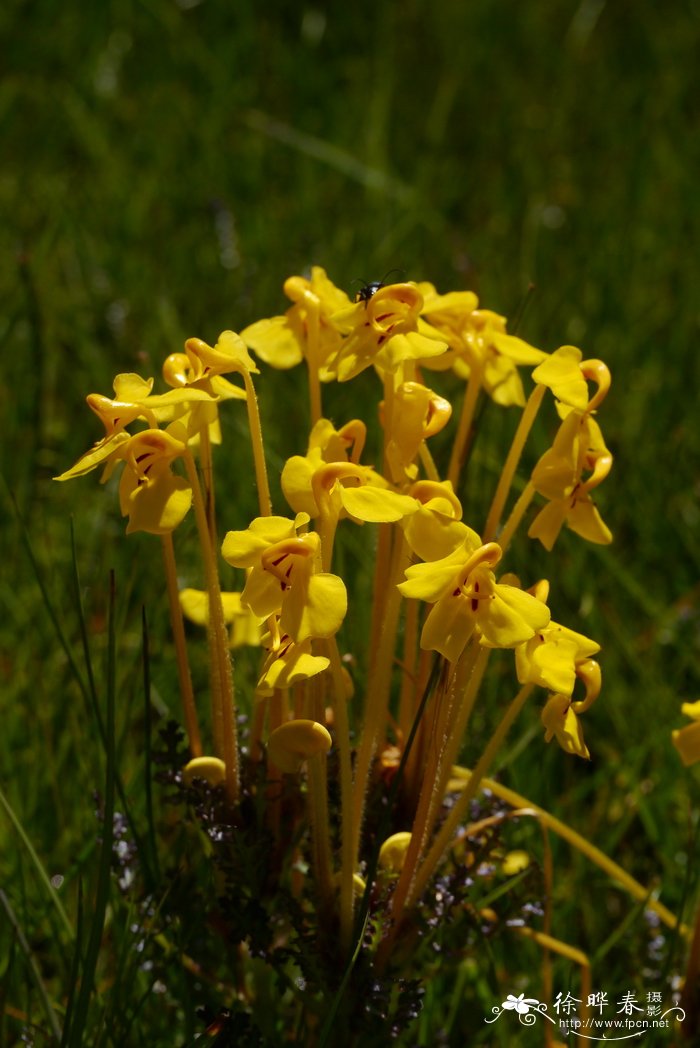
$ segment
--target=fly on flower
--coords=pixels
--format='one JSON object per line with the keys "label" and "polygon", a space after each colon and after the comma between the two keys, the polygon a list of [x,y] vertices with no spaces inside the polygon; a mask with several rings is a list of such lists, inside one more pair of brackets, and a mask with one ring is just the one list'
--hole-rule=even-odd
{"label": "fly on flower", "polygon": [[380,281],[363,282],[355,297],[355,303],[364,302],[365,306],[373,296],[381,289],[386,286],[388,277],[393,273],[401,274],[404,272],[399,269],[391,269],[384,275]]}

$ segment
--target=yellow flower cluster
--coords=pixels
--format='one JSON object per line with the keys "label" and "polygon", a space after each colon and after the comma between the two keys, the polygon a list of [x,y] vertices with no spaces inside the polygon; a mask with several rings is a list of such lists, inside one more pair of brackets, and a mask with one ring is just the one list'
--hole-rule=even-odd
{"label": "yellow flower cluster", "polygon": [[[505,318],[481,307],[472,291],[437,292],[433,284],[405,282],[364,287],[354,303],[316,266],[309,277],[291,276],[283,287],[292,304],[285,314],[254,323],[237,334],[225,330],[213,347],[194,337],[163,363],[168,392],[153,394],[153,380],[126,373],[114,379],[114,399],[92,393],[87,402],[105,426],[105,436],[58,480],[75,478],[101,465],[105,478],[122,465],[119,495],[128,530],[161,536],[186,725],[194,762],[188,780],[211,759],[233,805],[238,801],[240,760],[231,649],[247,643],[264,647],[247,750],[254,761],[266,756],[276,774],[295,774],[307,766],[313,862],[318,890],[329,908],[339,884],[338,912],[343,942],[350,943],[366,803],[371,777],[401,762],[411,829],[400,829],[401,854],[387,863],[398,879],[392,910],[395,926],[437,864],[469,801],[466,791],[431,847],[430,842],[492,650],[513,650],[519,692],[504,712],[471,787],[472,796],[506,731],[536,685],[550,692],[541,714],[547,740],[556,738],[566,752],[588,757],[579,718],[601,690],[595,642],[551,620],[546,580],[526,582],[500,572],[510,544],[536,495],[546,500],[526,532],[551,551],[564,525],[593,543],[609,543],[612,537],[591,497],[613,464],[594,416],[610,385],[608,368],[567,345],[548,355],[507,331]],[[293,516],[273,515],[250,350],[264,363],[283,370],[305,361],[309,379],[310,421],[308,440],[283,466],[280,485]],[[221,441],[218,412],[224,400],[242,400],[249,419],[260,515],[218,541],[215,508],[213,447]],[[461,496],[469,490],[464,466],[475,437],[476,408],[482,398],[523,411],[484,522],[465,522]],[[367,419],[352,418],[338,428],[323,412],[323,385],[348,382],[371,367],[382,385],[378,408],[384,443],[376,462],[366,461]],[[349,608],[346,582],[334,570],[337,531],[348,522],[366,528],[366,562],[375,554],[371,607]],[[182,611],[208,629],[212,746],[203,746],[189,672]],[[367,690],[361,710],[349,713],[353,687],[336,638],[349,611],[368,626]],[[192,507],[196,517],[207,589],[178,592],[172,534]],[[561,422],[552,444],[522,481],[508,516],[504,516],[531,428],[547,391],[552,391]],[[427,442],[453,424],[451,403],[422,379],[449,371],[466,385],[445,468],[436,462]],[[332,744],[338,750],[342,846],[334,857],[328,828],[326,755]],[[216,551],[242,575],[238,593],[220,593]],[[531,367],[532,390],[526,398],[521,368]],[[573,698],[578,681],[585,695]]]}

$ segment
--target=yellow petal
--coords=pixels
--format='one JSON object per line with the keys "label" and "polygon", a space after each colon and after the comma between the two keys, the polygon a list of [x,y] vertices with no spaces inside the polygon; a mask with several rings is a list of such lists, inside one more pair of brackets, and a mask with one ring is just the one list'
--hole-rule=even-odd
{"label": "yellow petal", "polygon": [[367,522],[394,522],[418,511],[419,503],[409,496],[401,495],[370,484],[359,487],[349,488],[342,487],[340,494],[343,505],[347,513],[360,520]]}
{"label": "yellow petal", "polygon": [[498,585],[492,600],[481,602],[477,616],[477,622],[484,637],[490,646],[505,648],[512,648],[532,637],[537,629],[538,614],[542,613],[546,623],[549,617],[549,610],[540,602],[517,588]]}
{"label": "yellow petal", "polygon": [[700,721],[696,721],[678,730],[672,731],[672,740],[685,766],[689,766],[700,761]]}
{"label": "yellow petal", "polygon": [[582,359],[581,351],[574,346],[563,346],[550,355],[545,361],[536,368],[532,375],[534,381],[551,389],[557,399],[581,411],[585,410],[589,400],[587,384],[579,366]]}
{"label": "yellow petal", "polygon": [[449,594],[434,605],[427,617],[422,632],[420,644],[423,649],[437,651],[453,664],[458,660],[474,631],[476,623],[471,608],[471,601],[462,595],[456,596]]}
{"label": "yellow petal", "polygon": [[53,479],[60,481],[71,479],[84,475],[106,461],[112,456],[119,457],[119,448],[131,439],[126,432],[120,431],[96,443],[91,450],[86,453],[69,469]]}
{"label": "yellow petal", "polygon": [[222,555],[227,562],[235,567],[247,568],[257,564],[262,553],[271,545],[294,536],[296,523],[288,518],[277,516],[254,518],[248,529],[241,531],[229,531],[226,536],[222,545]]}
{"label": "yellow petal", "polygon": [[265,363],[280,369],[288,369],[300,363],[303,357],[298,340],[286,316],[278,316],[259,321],[241,331],[241,336],[246,343]]}
{"label": "yellow petal", "polygon": [[145,483],[139,484],[138,479],[132,470],[125,469],[120,485],[120,500],[123,515],[129,515],[127,533],[142,531],[159,535],[168,534],[178,526],[189,510],[192,503],[192,491],[188,481],[184,478],[176,475],[167,468],[158,472]]}
{"label": "yellow petal", "polygon": [[549,742],[554,736],[565,752],[588,759],[590,755],[585,743],[581,726],[579,721],[571,707],[569,697],[562,695],[551,695],[541,713],[541,719],[545,729],[545,741]]}
{"label": "yellow petal", "polygon": [[341,578],[329,573],[318,573],[305,579],[305,586],[296,580],[284,596],[280,621],[280,628],[297,642],[301,643],[308,638],[325,638],[333,636],[340,627],[347,611],[347,591]]}
{"label": "yellow petal", "polygon": [[315,656],[308,650],[309,644],[290,644],[282,657],[278,657],[274,652],[269,656],[265,663],[262,674],[258,683],[258,690],[267,693],[279,689],[287,688],[300,681],[308,679],[326,670],[330,664],[330,660],[324,656]]}

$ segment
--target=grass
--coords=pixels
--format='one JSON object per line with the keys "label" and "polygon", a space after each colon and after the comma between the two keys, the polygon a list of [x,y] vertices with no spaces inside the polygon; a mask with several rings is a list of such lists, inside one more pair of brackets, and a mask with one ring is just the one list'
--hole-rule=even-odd
{"label": "grass", "polygon": [[[681,723],[680,702],[698,698],[698,430],[693,410],[699,378],[696,244],[700,233],[694,61],[700,30],[698,4],[544,0],[525,6],[507,2],[321,5],[298,8],[148,0],[84,6],[13,0],[0,13],[5,69],[0,104],[6,163],[0,184],[3,376],[0,395],[3,530],[0,785],[21,831],[1,812],[0,1038],[12,1043],[25,1027],[40,1045],[48,1000],[61,1022],[83,887],[82,940],[90,956],[91,913],[101,863],[93,791],[105,792],[108,759],[98,725],[115,693],[115,761],[135,825],[146,836],[141,605],[148,607],[154,706],[161,719],[176,711],[158,564],[147,535],[125,538],[112,491],[51,483],[98,435],[83,401],[87,391],[108,392],[118,370],[154,374],[155,362],[194,333],[206,339],[282,310],[282,279],[317,262],[348,291],[396,266],[443,289],[470,286],[488,307],[512,316],[527,300],[519,331],[545,350],[569,340],[610,364],[614,381],[603,424],[616,467],[599,501],[617,539],[610,549],[587,549],[567,534],[553,613],[603,641],[604,693],[586,722],[592,764],[574,763],[538,738],[512,741],[507,782],[579,829],[689,921],[696,891],[698,773],[681,769],[669,732]],[[126,903],[108,906],[93,1003],[73,1002],[89,1044],[171,1044],[173,1014],[182,1046],[201,1030],[186,978],[175,962],[178,931],[164,953],[167,1010],[147,997],[153,975],[138,969]],[[556,934],[593,954],[609,945],[596,973],[601,988],[624,992],[647,945],[643,919],[627,924],[631,902],[561,843],[553,841]],[[432,977],[417,1043],[436,1044],[439,1034],[489,1044],[478,1001],[497,999],[487,962]],[[273,374],[264,425],[280,462],[293,451],[286,431],[303,433],[306,410],[298,374]],[[220,519],[239,528],[255,510],[245,450],[237,478],[221,500]],[[107,625],[110,568],[115,570],[117,659],[110,679]],[[88,649],[84,649],[72,578],[70,518],[74,523]],[[539,963],[535,946],[521,943],[512,970],[523,973]],[[663,975],[682,971],[683,948],[668,943]],[[156,820],[167,826],[168,811],[155,787]],[[25,533],[34,549],[43,594],[23,543]],[[117,1016],[119,992],[134,977],[127,1004]],[[70,658],[58,641],[47,600],[66,639]],[[575,978],[569,965],[558,965],[559,986]],[[71,937],[56,908],[56,894],[70,916]],[[92,660],[94,703],[84,651]],[[483,449],[484,479],[492,468]]]}

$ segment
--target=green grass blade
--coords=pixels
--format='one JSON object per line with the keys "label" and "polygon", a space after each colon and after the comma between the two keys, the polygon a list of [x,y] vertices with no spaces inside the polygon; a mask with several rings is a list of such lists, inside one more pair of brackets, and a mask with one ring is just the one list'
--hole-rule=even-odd
{"label": "green grass blade", "polygon": [[1,787],[0,790],[0,802],[10,821],[28,853],[41,881],[45,887],[50,899],[56,910],[62,924],[66,931],[69,938],[73,939],[74,933],[71,923],[56,890],[53,886],[44,866],[39,857],[21,823],[14,811]]}
{"label": "green grass blade", "polygon": [[79,992],[75,1007],[68,1043],[72,1048],[79,1048],[84,1042],[90,1000],[94,984],[111,886],[111,872],[116,784],[115,765],[115,587],[113,571],[110,576],[107,676],[107,698],[105,746],[106,752],[105,789],[103,805],[102,843],[100,851],[93,919],[87,946]]}
{"label": "green grass blade", "polygon": [[[84,693],[95,718],[103,748],[107,753],[107,735],[100,710],[92,663],[87,627],[81,593],[81,582],[76,550],[73,520],[71,519],[72,574],[75,605],[77,612],[86,668],[88,683]],[[114,768],[116,787],[119,800],[142,861],[144,875],[149,884],[153,883],[150,862],[143,845],[128,803],[122,780],[115,763]]]}
{"label": "green grass blade", "polygon": [[145,797],[148,831],[148,839],[155,878],[159,880],[159,865],[153,806],[152,783],[152,712],[150,678],[150,652],[148,627],[145,606],[142,610],[143,685],[144,689],[144,729],[145,733],[144,760]]}
{"label": "green grass blade", "polygon": [[82,880],[78,881],[78,901],[76,934],[74,951],[69,978],[69,987],[62,1038],[60,1048],[67,1048],[75,1000],[79,979],[82,950],[83,918],[83,895]]}
{"label": "green grass blade", "polygon": [[25,956],[29,970],[36,985],[51,1030],[56,1043],[61,1041],[61,1028],[31,949],[12,907],[10,902],[4,891],[0,888],[0,902],[12,926],[21,949]]}

